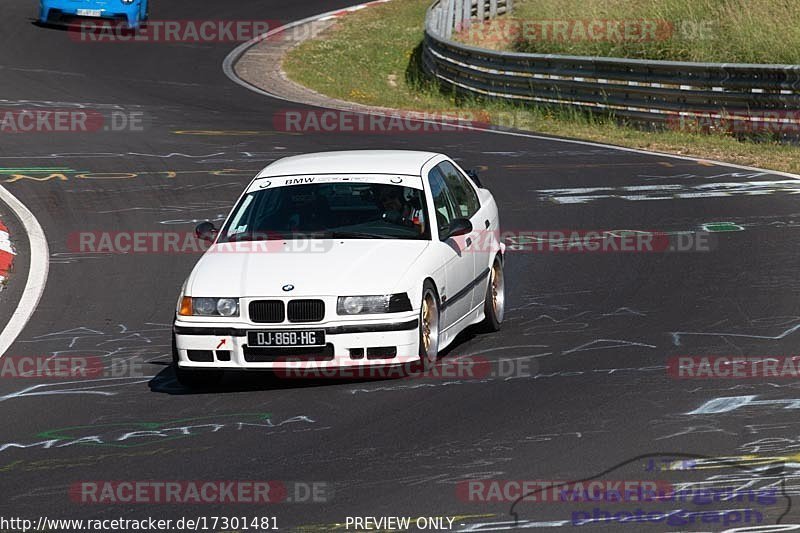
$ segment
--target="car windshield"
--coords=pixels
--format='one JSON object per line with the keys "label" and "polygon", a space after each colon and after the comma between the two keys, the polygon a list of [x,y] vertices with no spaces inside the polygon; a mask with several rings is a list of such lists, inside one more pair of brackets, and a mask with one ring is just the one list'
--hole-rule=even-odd
{"label": "car windshield", "polygon": [[398,185],[360,182],[356,183],[337,182],[283,186],[251,192],[243,197],[221,233],[219,242],[309,238],[380,239],[430,239],[430,232],[427,221],[427,214],[422,190]]}

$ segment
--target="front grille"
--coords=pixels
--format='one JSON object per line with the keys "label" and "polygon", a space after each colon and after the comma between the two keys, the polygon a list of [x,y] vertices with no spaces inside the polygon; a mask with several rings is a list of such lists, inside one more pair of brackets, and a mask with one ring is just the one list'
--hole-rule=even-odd
{"label": "front grille", "polygon": [[307,347],[279,348],[263,347],[253,348],[246,346],[243,347],[243,353],[246,362],[270,362],[293,361],[330,361],[334,359],[333,345],[330,342],[323,347]]}
{"label": "front grille", "polygon": [[258,300],[250,303],[249,308],[250,318],[252,322],[261,323],[280,323],[284,321],[285,315],[284,305],[282,301],[278,300]]}
{"label": "front grille", "polygon": [[323,320],[325,312],[325,306],[323,300],[309,299],[303,300],[291,300],[288,304],[288,318],[290,322],[317,322]]}

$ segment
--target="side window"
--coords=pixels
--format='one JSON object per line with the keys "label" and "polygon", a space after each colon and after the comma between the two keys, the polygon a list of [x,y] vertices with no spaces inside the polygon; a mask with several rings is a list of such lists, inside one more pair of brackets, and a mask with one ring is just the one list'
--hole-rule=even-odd
{"label": "side window", "polygon": [[450,221],[457,217],[452,200],[448,191],[444,178],[436,166],[429,173],[428,180],[433,200],[440,241],[446,235],[449,227]]}
{"label": "side window", "polygon": [[435,167],[439,169],[445,180],[446,185],[453,197],[457,217],[470,218],[479,210],[480,204],[476,193],[465,177],[449,162],[445,161]]}

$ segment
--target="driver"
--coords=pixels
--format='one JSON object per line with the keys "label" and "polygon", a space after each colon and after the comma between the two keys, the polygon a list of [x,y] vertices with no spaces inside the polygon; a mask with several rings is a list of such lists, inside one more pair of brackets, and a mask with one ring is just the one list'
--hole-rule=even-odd
{"label": "driver", "polygon": [[381,188],[378,197],[381,210],[382,210],[381,219],[388,222],[396,224],[413,225],[411,218],[413,211],[412,206],[406,202],[403,196],[401,187],[388,185]]}

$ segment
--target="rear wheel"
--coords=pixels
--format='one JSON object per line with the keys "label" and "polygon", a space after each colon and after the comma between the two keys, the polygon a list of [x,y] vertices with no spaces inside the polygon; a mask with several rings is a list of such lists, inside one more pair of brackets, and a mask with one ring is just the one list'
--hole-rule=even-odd
{"label": "rear wheel", "polygon": [[421,363],[427,367],[436,363],[438,359],[439,333],[439,319],[440,315],[437,295],[433,285],[430,281],[426,281],[423,287],[422,298],[420,312],[419,339],[419,350]]}
{"label": "rear wheel", "polygon": [[489,279],[485,298],[484,309],[485,318],[481,325],[485,330],[494,332],[499,330],[503,320],[505,304],[503,264],[501,259],[498,255],[494,260],[493,264],[490,270]]}
{"label": "rear wheel", "polygon": [[172,349],[173,367],[177,381],[183,386],[190,389],[207,389],[219,384],[223,376],[223,371],[219,370],[191,369],[181,368],[178,363],[178,354],[174,333],[172,339]]}

